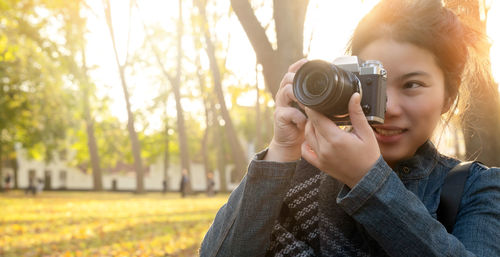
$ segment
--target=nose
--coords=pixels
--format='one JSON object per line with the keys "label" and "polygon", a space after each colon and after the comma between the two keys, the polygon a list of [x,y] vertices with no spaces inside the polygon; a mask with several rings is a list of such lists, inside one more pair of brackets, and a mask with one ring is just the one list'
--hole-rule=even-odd
{"label": "nose", "polygon": [[387,97],[386,108],[385,119],[398,116],[402,113],[401,102],[396,91],[392,88],[388,86],[386,93]]}

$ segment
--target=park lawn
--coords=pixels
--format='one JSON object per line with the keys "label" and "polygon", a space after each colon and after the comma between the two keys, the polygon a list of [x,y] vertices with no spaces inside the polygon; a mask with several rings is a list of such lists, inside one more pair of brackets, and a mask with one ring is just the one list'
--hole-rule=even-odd
{"label": "park lawn", "polygon": [[179,194],[169,193],[164,195],[160,193],[151,193],[140,195],[129,193],[60,192],[44,192],[36,196],[26,196],[22,191],[12,191],[0,195],[0,256],[10,257],[27,256],[196,256],[203,237],[210,225],[217,211],[227,200],[227,194],[209,198],[200,194],[180,199]]}

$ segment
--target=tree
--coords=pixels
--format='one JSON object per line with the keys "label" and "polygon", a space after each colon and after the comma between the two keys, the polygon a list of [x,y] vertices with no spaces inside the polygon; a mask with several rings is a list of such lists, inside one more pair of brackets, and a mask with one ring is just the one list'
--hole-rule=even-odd
{"label": "tree", "polygon": [[[183,50],[182,46],[183,30],[182,1],[178,0],[178,14],[177,27],[176,46],[177,50],[176,63],[176,71],[175,76],[171,76],[166,69],[160,53],[153,42],[151,35],[149,35],[148,30],[143,20],[143,24],[144,30],[146,34],[146,39],[151,46],[155,59],[164,77],[170,82],[174,96],[176,105],[177,123],[177,131],[179,136],[178,141],[180,150],[181,170],[187,170],[190,175],[190,161],[186,128],[183,108],[182,106],[180,89],[181,85]],[[168,151],[168,137],[169,139],[168,130],[168,124],[166,124],[165,134],[167,139],[165,151]],[[168,162],[168,152],[165,152],[165,167]],[[134,2],[138,10],[139,8],[137,1]],[[188,188],[190,188],[191,179],[189,181]],[[164,99],[168,99],[166,95]]]}
{"label": "tree", "polygon": [[[86,61],[85,42],[85,28],[86,22],[85,18],[81,17],[79,4],[75,7],[64,13],[66,22],[69,25],[65,26],[67,47],[70,52],[71,60],[69,60],[75,83],[79,85],[81,96],[82,108],[85,127],[87,134],[87,150],[89,153],[92,170],[93,184],[94,191],[103,191],[101,164],[96,140],[94,124],[95,122],[92,114],[91,101],[91,96],[94,92],[95,86],[91,81],[88,73],[88,69]],[[81,57],[81,62],[80,64],[75,60],[79,54]]]}
{"label": "tree", "polygon": [[95,191],[103,191],[102,175],[100,159],[97,145],[96,140],[94,126],[94,119],[92,115],[92,111],[90,105],[90,88],[93,86],[90,82],[87,70],[88,70],[85,57],[85,50],[83,45],[81,49],[82,61],[82,78],[81,85],[83,106],[84,118],[86,127],[87,135],[87,140],[88,150],[90,155],[90,159],[92,168],[93,186]]}
{"label": "tree", "polygon": [[220,106],[221,115],[224,120],[225,131],[231,147],[231,151],[234,158],[236,171],[239,177],[242,178],[246,171],[247,162],[247,158],[238,138],[237,134],[228,110],[225,102],[223,90],[222,89],[221,74],[215,53],[215,49],[208,26],[208,22],[205,11],[205,4],[198,0],[194,0],[202,18],[201,30],[204,36],[206,49],[209,60],[215,92]]}
{"label": "tree", "polygon": [[303,32],[305,17],[309,0],[273,0],[273,14],[276,33],[276,49],[273,48],[272,43],[266,35],[266,30],[260,23],[254,13],[249,0],[231,0],[231,5],[248,37],[256,54],[257,60],[262,66],[262,70],[266,86],[270,93],[275,96],[280,84],[281,79],[286,72],[289,65],[303,57]]}
{"label": "tree", "polygon": [[[79,0],[68,4],[56,1],[46,0],[24,2],[8,0],[0,3],[0,15],[2,22],[0,29],[0,91],[0,144],[0,178],[4,176],[1,169],[4,159],[15,159],[15,144],[20,143],[24,148],[29,150],[29,154],[38,159],[50,160],[55,152],[64,148],[67,129],[74,125],[71,118],[74,101],[74,92],[68,88],[65,80],[70,74],[68,62],[69,57],[65,53],[65,46],[50,39],[49,35],[40,28],[50,28],[59,35],[66,24],[60,15],[75,5],[80,5]],[[18,174],[14,169],[15,182]]]}
{"label": "tree", "polygon": [[205,170],[205,177],[207,178],[209,173],[212,169],[209,161],[208,146],[210,133],[212,129],[213,121],[212,119],[213,115],[210,111],[208,100],[211,96],[206,90],[205,79],[202,69],[199,54],[197,54],[196,59],[197,74],[201,95],[203,102],[205,118],[205,128],[202,140],[202,152],[203,162]]}
{"label": "tree", "polygon": [[164,108],[165,126],[164,133],[163,131],[165,138],[164,143],[165,147],[163,156],[164,160],[163,165],[164,163],[163,170],[164,179],[163,183],[165,183],[165,187],[164,190],[167,190],[168,182],[168,171],[170,163],[170,146],[169,148],[170,140],[170,136],[169,134],[170,128],[168,120],[167,111],[168,106],[167,102],[168,96],[167,90],[165,90],[163,103],[164,101]]}
{"label": "tree", "polygon": [[256,129],[255,136],[254,144],[256,148],[260,147],[262,141],[261,138],[261,125],[263,124],[259,124],[261,119],[260,100],[260,93],[258,80],[258,76],[259,72],[258,69],[258,65],[256,65],[255,69],[256,73],[255,84],[256,97],[255,110],[256,115],[255,122],[256,125],[255,128]]}
{"label": "tree", "polygon": [[[111,171],[124,164],[132,164],[134,160],[131,150],[130,137],[126,128],[126,124],[122,124],[117,118],[111,115],[109,108],[109,98],[104,98],[94,102],[96,119],[93,124],[94,124],[96,143],[100,153],[99,157],[100,165],[102,171]],[[71,164],[80,168],[81,170],[86,171],[92,168],[90,152],[88,148],[88,136],[86,123],[83,129],[81,127],[70,135],[73,139],[72,149],[76,149],[76,156]],[[80,113],[81,120],[85,119],[84,113]],[[143,139],[140,146],[144,143]],[[141,146],[141,152],[144,152],[142,148]]]}
{"label": "tree", "polygon": [[113,27],[111,15],[111,6],[109,0],[103,0],[103,2],[106,20],[110,35],[112,43],[114,53],[119,73],[125,101],[128,119],[127,126],[132,147],[132,151],[134,159],[134,166],[136,174],[136,193],[144,193],[144,178],[143,174],[144,172],[142,163],[141,152],[141,148],[140,144],[135,127],[134,120],[134,115],[131,109],[129,93],[128,92],[127,82],[125,76],[125,68],[127,64],[127,58],[125,58],[124,64],[120,64],[117,48],[115,40]]}
{"label": "tree", "polygon": [[489,52],[490,44],[486,37],[486,19],[488,12],[485,0],[469,0],[465,1],[447,0],[446,5],[456,12],[465,24],[471,28],[471,41],[475,43],[469,47],[469,56],[464,73],[464,79],[462,83],[463,91],[470,95],[467,99],[471,101],[462,104],[459,108],[463,113],[461,123],[465,141],[466,153],[466,159],[476,159],[487,165],[494,166],[500,166],[500,136],[498,132],[500,131],[500,107],[498,90],[498,86],[494,81],[492,74]]}
{"label": "tree", "polygon": [[[181,85],[182,61],[182,54],[183,50],[182,48],[183,26],[182,5],[182,1],[180,0],[178,2],[178,12],[177,35],[177,57],[176,62],[177,70],[172,86],[176,102],[177,120],[178,129],[179,137],[179,142],[181,153],[181,166],[182,170],[187,170],[188,177],[190,173],[190,167],[189,154],[187,142],[186,129],[184,121],[184,114],[181,103],[180,87]],[[188,188],[191,188],[189,183]],[[191,181],[190,179],[188,183]]]}

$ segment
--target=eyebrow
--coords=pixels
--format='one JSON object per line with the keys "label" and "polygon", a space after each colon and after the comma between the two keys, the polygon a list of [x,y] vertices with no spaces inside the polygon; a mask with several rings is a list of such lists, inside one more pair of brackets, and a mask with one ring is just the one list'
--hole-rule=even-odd
{"label": "eyebrow", "polygon": [[428,73],[423,71],[415,71],[413,72],[412,72],[405,74],[399,77],[401,78],[398,79],[403,80],[408,79],[408,78],[416,76],[421,76],[430,77],[432,76]]}

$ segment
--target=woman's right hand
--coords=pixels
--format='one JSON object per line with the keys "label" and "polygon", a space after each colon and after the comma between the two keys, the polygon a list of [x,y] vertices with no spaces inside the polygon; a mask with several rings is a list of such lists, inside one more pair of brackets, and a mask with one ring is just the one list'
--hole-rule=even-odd
{"label": "woman's right hand", "polygon": [[276,95],[276,103],[274,115],[274,134],[265,157],[264,160],[280,162],[286,162],[298,160],[301,156],[301,146],[304,141],[304,131],[307,118],[301,111],[296,108],[291,106],[291,102],[297,102],[301,108],[305,108],[297,100],[294,95],[292,85],[295,74],[300,67],[307,62],[307,59],[301,59],[290,66],[287,72],[280,83],[280,87]]}

